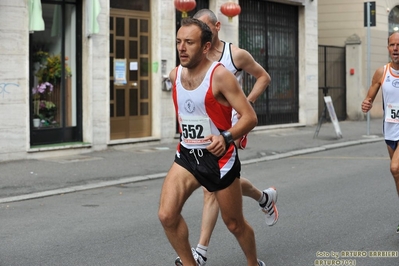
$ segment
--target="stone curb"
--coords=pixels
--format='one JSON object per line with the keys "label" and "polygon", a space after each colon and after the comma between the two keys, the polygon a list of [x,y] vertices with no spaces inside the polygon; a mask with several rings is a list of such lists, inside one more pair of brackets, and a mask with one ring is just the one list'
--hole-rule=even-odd
{"label": "stone curb", "polygon": [[[0,199],[0,204],[15,202],[46,197],[71,193],[87,190],[118,185],[138,182],[162,178],[166,176],[167,172],[155,174],[131,177],[110,181],[101,182],[90,184],[69,187],[67,188],[57,189],[34,193],[26,194],[18,196],[8,197]],[[342,142],[333,144],[325,145],[318,147],[302,149],[274,155],[264,156],[259,158],[240,161],[244,165],[268,161],[281,159],[289,157],[312,153],[323,151],[331,149],[335,149],[345,147],[356,145],[365,144],[376,142],[385,140],[381,137],[374,137],[376,138],[360,139],[361,140]]]}

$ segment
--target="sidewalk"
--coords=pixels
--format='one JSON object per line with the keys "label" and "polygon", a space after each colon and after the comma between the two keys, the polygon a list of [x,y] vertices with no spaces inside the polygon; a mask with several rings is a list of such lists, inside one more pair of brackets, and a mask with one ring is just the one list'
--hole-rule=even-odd
{"label": "sidewalk", "polygon": [[[106,151],[92,152],[86,154],[63,157],[56,157],[37,160],[24,160],[0,163],[0,181],[2,185],[0,189],[0,203],[17,201],[90,189],[95,188],[158,178],[163,178],[166,174],[174,159],[175,149],[178,140],[176,139],[171,143],[153,143],[118,146],[110,146]],[[367,121],[345,121],[339,122],[342,134],[342,139],[337,137],[332,123],[323,123],[317,137],[314,138],[317,126],[302,126],[298,125],[280,126],[271,126],[264,129],[257,129],[250,133],[247,150],[239,151],[240,160],[245,164],[278,159],[300,154],[310,153],[324,150],[379,141],[383,146],[382,127],[382,119],[372,119],[369,124],[369,134],[367,134]]]}

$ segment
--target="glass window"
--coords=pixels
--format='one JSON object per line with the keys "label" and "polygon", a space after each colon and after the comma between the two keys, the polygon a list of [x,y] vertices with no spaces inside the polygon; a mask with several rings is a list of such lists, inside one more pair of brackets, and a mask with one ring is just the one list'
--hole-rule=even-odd
{"label": "glass window", "polygon": [[396,6],[390,11],[388,21],[389,19],[389,35],[396,31],[399,31],[399,6]]}
{"label": "glass window", "polygon": [[150,11],[150,1],[146,0],[134,0],[136,1],[128,0],[113,0],[111,1],[110,2],[110,7],[113,8],[124,9],[128,10],[145,11]]}
{"label": "glass window", "polygon": [[31,135],[31,144],[37,144],[54,143],[75,140],[62,137],[56,137],[65,135],[53,130],[59,129],[62,130],[67,128],[76,127],[78,124],[78,107],[77,100],[78,96],[77,83],[77,35],[78,37],[77,19],[79,12],[75,1],[57,0],[59,1],[46,1],[46,3],[42,3],[42,13],[45,26],[44,31],[35,31],[30,35],[31,58],[31,105],[32,129],[35,133]]}

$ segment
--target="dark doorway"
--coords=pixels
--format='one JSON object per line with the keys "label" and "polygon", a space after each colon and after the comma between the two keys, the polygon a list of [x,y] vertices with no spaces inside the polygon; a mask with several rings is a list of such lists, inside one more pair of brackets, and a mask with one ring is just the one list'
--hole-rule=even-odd
{"label": "dark doorway", "polygon": [[[242,11],[239,17],[239,46],[251,53],[255,60],[264,67],[271,77],[271,83],[264,94],[259,97],[255,104],[255,109],[258,116],[258,125],[268,125],[290,123],[295,123],[299,121],[298,112],[299,108],[298,89],[298,7],[296,6],[266,1],[245,0],[241,0],[240,4]],[[256,80],[251,76],[244,73],[243,80],[243,89],[246,94],[250,92]]]}
{"label": "dark doorway", "polygon": [[[324,96],[331,96],[336,114],[338,120],[344,120],[347,118],[346,105],[346,73],[345,47],[325,46],[319,46],[319,53],[318,57],[319,59],[318,70],[319,90],[318,94],[319,98],[318,103],[318,109],[319,117],[323,114],[324,106]],[[329,120],[328,112],[325,112],[326,119]]]}

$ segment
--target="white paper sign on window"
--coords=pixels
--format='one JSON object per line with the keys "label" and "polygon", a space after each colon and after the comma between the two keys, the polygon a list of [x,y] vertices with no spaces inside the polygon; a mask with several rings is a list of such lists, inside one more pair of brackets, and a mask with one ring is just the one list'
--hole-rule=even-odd
{"label": "white paper sign on window", "polygon": [[130,71],[137,71],[138,69],[138,63],[136,62],[130,62]]}
{"label": "white paper sign on window", "polygon": [[127,83],[126,76],[126,59],[114,59],[114,84],[117,85],[124,85]]}

